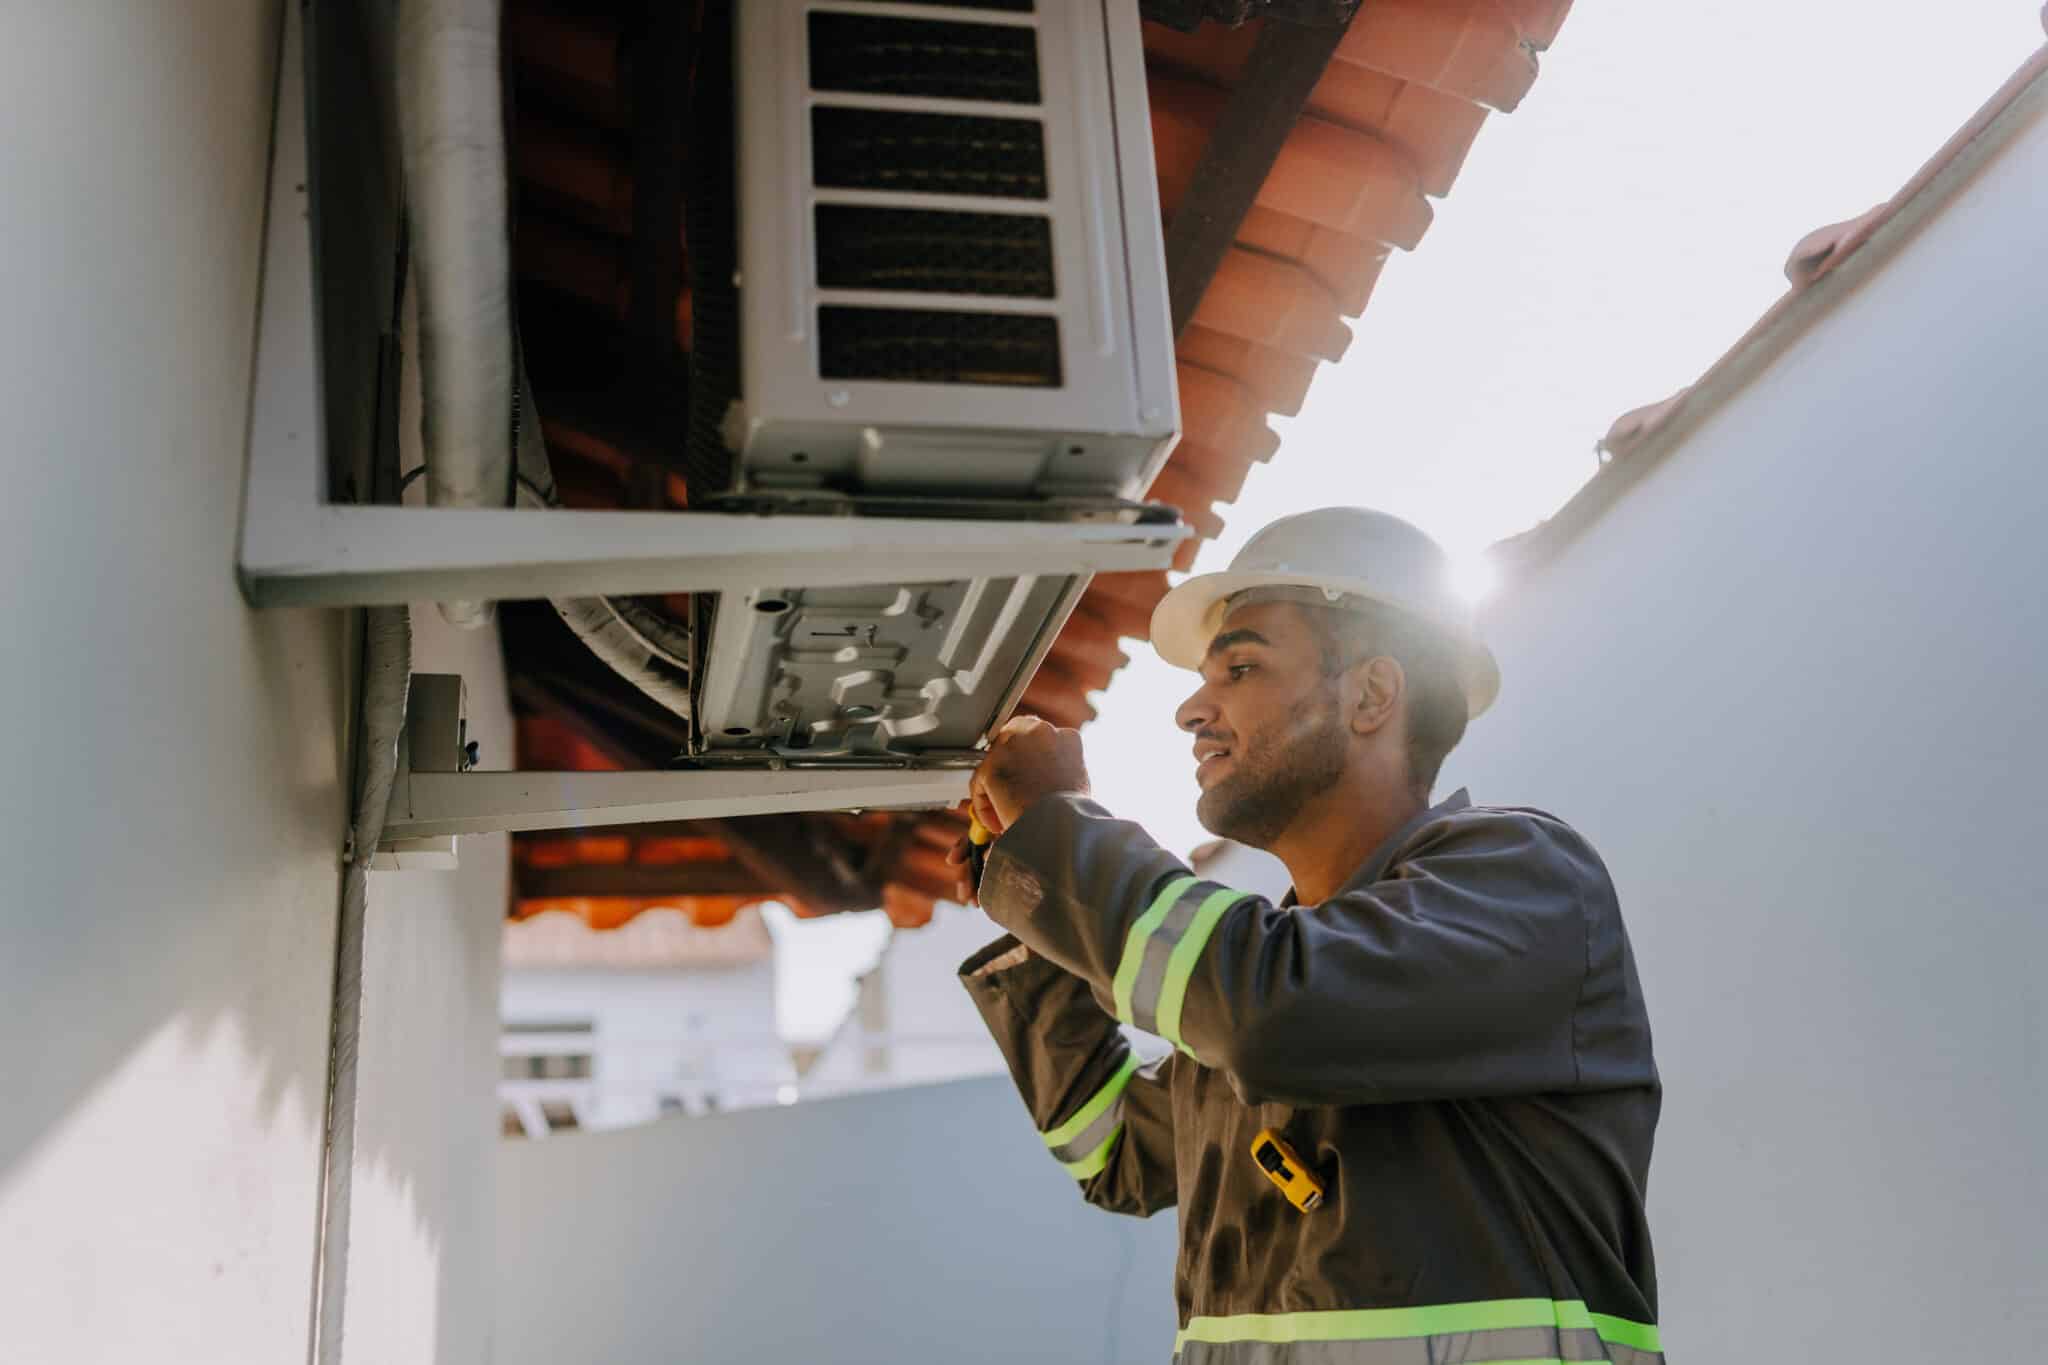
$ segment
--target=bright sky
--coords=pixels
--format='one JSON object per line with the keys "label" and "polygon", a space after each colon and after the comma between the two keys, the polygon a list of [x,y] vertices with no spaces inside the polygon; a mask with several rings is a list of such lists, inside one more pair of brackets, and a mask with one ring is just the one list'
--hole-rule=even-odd
{"label": "bright sky", "polygon": [[854,1004],[856,978],[877,963],[889,940],[892,928],[882,911],[849,912],[805,921],[778,903],[763,906],[763,916],[774,944],[777,1031],[786,1041],[808,1043],[822,1042],[831,1035]]}
{"label": "bright sky", "polygon": [[[1693,380],[1786,289],[1781,267],[1793,244],[1812,228],[1854,216],[1892,195],[2043,41],[2041,12],[2033,0],[1951,0],[1937,7],[1891,0],[1736,0],[1692,8],[1579,0],[1521,109],[1491,117],[1417,252],[1389,261],[1344,361],[1321,371],[1299,418],[1274,420],[1283,445],[1228,508],[1225,537],[1204,549],[1197,571],[1223,568],[1248,534],[1276,517],[1321,504],[1369,504],[1411,519],[1464,557],[1551,514],[1595,469],[1593,443],[1622,411],[1661,399]],[[1194,818],[1193,759],[1170,717],[1192,681],[1129,641],[1133,661],[1098,700],[1085,745],[1097,797],[1183,855],[1208,837]],[[785,1034],[817,1033],[845,1011],[848,973],[872,962],[887,925],[792,921],[775,926],[786,964],[779,1001]]]}

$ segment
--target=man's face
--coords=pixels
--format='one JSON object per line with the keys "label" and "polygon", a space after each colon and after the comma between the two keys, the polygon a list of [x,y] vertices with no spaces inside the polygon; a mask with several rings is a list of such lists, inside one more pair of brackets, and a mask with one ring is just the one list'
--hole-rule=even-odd
{"label": "man's face", "polygon": [[1195,737],[1199,821],[1212,833],[1255,846],[1266,847],[1292,824],[1302,805],[1332,788],[1346,769],[1351,738],[1335,680],[1324,675],[1318,641],[1299,609],[1285,603],[1262,603],[1233,610],[1214,639],[1202,668],[1203,686],[1177,711],[1176,722]]}

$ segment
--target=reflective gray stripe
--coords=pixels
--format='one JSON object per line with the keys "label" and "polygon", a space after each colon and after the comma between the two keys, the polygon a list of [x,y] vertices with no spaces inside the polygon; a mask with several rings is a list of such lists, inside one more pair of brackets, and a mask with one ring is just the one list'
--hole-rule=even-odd
{"label": "reflective gray stripe", "polygon": [[1664,1365],[1664,1354],[1603,1341],[1595,1330],[1527,1327],[1380,1340],[1277,1342],[1247,1341],[1220,1343],[1191,1340],[1184,1342],[1177,1358],[1181,1365],[1485,1365],[1489,1362],[1559,1361],[1570,1362],[1612,1362],[1616,1365]]}
{"label": "reflective gray stripe", "polygon": [[1064,1165],[1078,1162],[1091,1155],[1106,1141],[1114,1130],[1124,1120],[1124,1101],[1120,1095],[1113,1103],[1070,1140],[1050,1149],[1054,1158]]}
{"label": "reflective gray stripe", "polygon": [[1145,1032],[1159,1033],[1157,1013],[1170,957],[1206,897],[1222,888],[1213,883],[1196,881],[1186,888],[1145,942],[1140,966],[1132,994],[1132,1024]]}

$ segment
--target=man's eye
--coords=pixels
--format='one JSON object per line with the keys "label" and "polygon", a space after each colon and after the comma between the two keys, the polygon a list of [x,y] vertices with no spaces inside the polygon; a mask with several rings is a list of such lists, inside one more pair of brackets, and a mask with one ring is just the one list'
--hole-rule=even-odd
{"label": "man's eye", "polygon": [[1229,666],[1227,670],[1229,676],[1233,681],[1237,680],[1245,673],[1254,669],[1255,665],[1248,663],[1237,663]]}

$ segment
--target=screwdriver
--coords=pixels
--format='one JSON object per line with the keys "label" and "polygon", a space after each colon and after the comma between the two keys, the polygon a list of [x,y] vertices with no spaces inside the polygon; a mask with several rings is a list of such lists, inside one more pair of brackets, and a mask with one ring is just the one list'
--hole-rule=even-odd
{"label": "screwdriver", "polygon": [[970,814],[970,827],[968,835],[969,849],[968,865],[970,870],[971,885],[977,896],[990,845],[995,837],[976,817]]}

